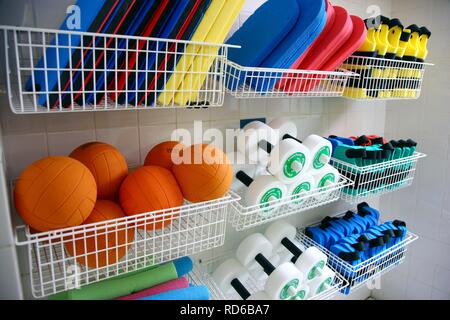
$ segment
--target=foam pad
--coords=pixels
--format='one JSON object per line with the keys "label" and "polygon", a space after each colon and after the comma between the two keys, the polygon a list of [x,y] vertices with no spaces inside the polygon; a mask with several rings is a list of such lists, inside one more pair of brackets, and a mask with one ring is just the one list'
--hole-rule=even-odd
{"label": "foam pad", "polygon": [[[261,63],[260,67],[273,68],[280,68],[285,69],[290,68],[318,36],[325,26],[327,20],[325,0],[297,0],[300,10],[300,16],[296,24],[288,35],[280,42],[275,50]],[[257,77],[253,79],[249,84],[259,92],[265,92],[271,90],[275,84],[277,77],[274,76],[264,81]],[[263,29],[261,32],[265,32]]]}
{"label": "foam pad", "polygon": [[[240,49],[234,48],[230,48],[228,54],[229,60],[243,66],[252,67],[258,67],[263,61],[276,47],[290,31],[296,23],[299,17],[299,8],[297,0],[269,0],[259,7],[233,35],[226,43],[236,45],[241,45]],[[243,83],[245,74],[239,79],[228,79],[227,85],[230,90],[233,90]]]}
{"label": "foam pad", "polygon": [[[81,46],[81,36],[70,36],[66,34],[60,34],[52,40],[51,46],[58,44],[61,48],[50,47],[46,49],[46,55],[40,59],[35,68],[40,69],[34,72],[34,77],[29,78],[26,85],[26,89],[30,91],[34,90],[42,93],[39,97],[38,104],[45,106],[52,106],[59,97],[59,95],[48,95],[43,93],[49,91],[58,91],[58,80],[65,84],[64,79],[69,79],[72,74],[68,71],[54,71],[55,68],[70,68],[70,56],[72,56],[72,64],[81,59],[80,51],[74,49],[68,50],[61,47],[69,45],[69,37],[72,47]],[[118,4],[103,0],[94,2],[89,0],[78,0],[76,5],[85,13],[80,21],[80,31],[99,32],[107,19],[113,13]],[[68,26],[67,22],[68,16],[59,29],[64,31],[68,30]],[[46,66],[47,70],[42,70]]]}
{"label": "foam pad", "polygon": [[338,6],[334,6],[335,13],[335,17],[333,25],[328,32],[320,39],[322,41],[317,41],[302,62],[297,67],[297,69],[304,70],[320,70],[323,65],[333,54],[337,50],[350,38],[353,30],[353,24],[350,16],[344,8]]}

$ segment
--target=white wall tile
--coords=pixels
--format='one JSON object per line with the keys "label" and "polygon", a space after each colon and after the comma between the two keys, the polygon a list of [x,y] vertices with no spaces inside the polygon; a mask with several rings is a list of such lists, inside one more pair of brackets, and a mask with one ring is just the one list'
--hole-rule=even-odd
{"label": "white wall tile", "polygon": [[450,294],[450,268],[447,268],[437,265],[434,271],[434,277],[433,284],[434,288],[447,293]]}
{"label": "white wall tile", "polygon": [[0,270],[2,270],[0,277],[0,299],[11,300],[15,300],[22,299],[22,293],[19,270],[18,267],[17,258],[15,254],[14,246],[0,249]]}
{"label": "white wall tile", "polygon": [[406,298],[410,300],[420,300],[422,299],[427,300],[431,299],[431,296],[432,286],[426,284],[411,277],[409,277],[407,282],[406,293]]}
{"label": "white wall tile", "polygon": [[56,132],[47,133],[48,141],[49,154],[53,156],[68,156],[73,150],[79,146],[88,142],[96,141],[95,130],[89,130],[85,131],[78,131]]}
{"label": "white wall tile", "polygon": [[120,150],[126,159],[129,166],[132,167],[136,166],[140,164],[140,157],[139,138],[138,127],[122,127],[120,128],[98,129],[96,131],[97,140],[100,141],[111,144]]}

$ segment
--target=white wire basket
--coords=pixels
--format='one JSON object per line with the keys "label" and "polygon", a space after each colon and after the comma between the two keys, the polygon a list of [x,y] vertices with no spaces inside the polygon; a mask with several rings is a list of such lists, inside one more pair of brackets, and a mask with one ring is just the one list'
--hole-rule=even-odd
{"label": "white wire basket", "polygon": [[224,101],[224,67],[229,45],[202,43],[179,40],[93,33],[7,26],[0,26],[4,40],[6,69],[7,92],[12,111],[17,114],[58,112],[121,110],[154,108],[197,107],[215,107],[222,106]]}
{"label": "white wire basket", "polygon": [[421,153],[415,152],[412,156],[361,167],[333,158],[332,161],[333,166],[344,176],[354,182],[353,185],[344,187],[340,191],[340,198],[352,204],[356,204],[364,201],[371,197],[375,197],[411,186],[413,182],[415,175],[418,160],[427,156]]}
{"label": "white wire basket", "polygon": [[[230,258],[234,257],[234,253],[230,251],[209,259],[200,259],[194,264],[194,268],[190,275],[192,282],[199,285],[207,285],[210,291],[211,300],[242,300],[242,299],[237,292],[225,293],[221,290],[212,277],[212,274],[221,263]],[[336,274],[332,284],[324,291],[317,295],[308,297],[307,300],[326,300],[330,299],[344,289],[348,284],[346,280],[330,265],[328,265]],[[264,287],[266,279],[263,278],[257,279],[250,275],[249,279],[241,284],[252,294],[264,290]]]}
{"label": "white wire basket", "polygon": [[351,56],[344,63],[341,68],[357,73],[360,77],[354,77],[349,80],[343,94],[346,98],[362,100],[371,100],[375,99],[380,100],[413,99],[417,99],[420,97],[426,66],[431,66],[433,64],[390,59],[367,57]]}
{"label": "white wire basket", "polygon": [[343,93],[349,78],[357,76],[355,73],[343,70],[334,72],[284,69],[244,67],[228,60],[226,62],[226,75],[225,84],[227,92],[237,98],[275,98],[318,97],[341,97]]}
{"label": "white wire basket", "polygon": [[[39,298],[80,287],[126,273],[138,270],[211,249],[223,245],[225,236],[227,212],[230,204],[239,199],[229,194],[222,198],[204,203],[186,204],[180,207],[112,220],[53,231],[33,234],[28,226],[17,226],[16,245],[27,246],[30,272],[32,293],[34,297]],[[156,231],[161,225],[166,226]]]}
{"label": "white wire basket", "polygon": [[296,195],[284,198],[280,200],[269,201],[263,205],[246,206],[245,201],[245,194],[237,194],[232,191],[241,200],[231,203],[229,221],[237,231],[242,231],[254,227],[282,218],[332,203],[339,200],[340,190],[353,184],[353,181],[341,175],[339,182],[325,187],[302,193],[301,195]]}
{"label": "white wire basket", "polygon": [[395,268],[404,262],[406,254],[409,244],[410,244],[419,238],[418,236],[408,230],[404,240],[398,243],[377,255],[356,265],[352,265],[337,256],[305,235],[304,230],[300,230],[298,234],[298,241],[306,247],[315,246],[321,249],[329,258],[328,264],[332,266],[346,281],[349,285],[346,287],[341,289],[341,293],[348,294],[369,283],[374,279],[378,278]]}

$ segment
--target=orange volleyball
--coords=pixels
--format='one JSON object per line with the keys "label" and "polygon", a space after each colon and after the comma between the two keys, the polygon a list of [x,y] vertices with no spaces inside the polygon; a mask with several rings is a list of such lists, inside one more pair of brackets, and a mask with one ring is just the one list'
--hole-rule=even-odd
{"label": "orange volleyball", "polygon": [[[121,206],[127,215],[135,215],[177,207],[183,205],[183,196],[179,187],[172,173],[168,170],[164,168],[155,166],[144,166],[133,172],[124,180],[119,193]],[[169,210],[157,214],[157,216],[147,217],[145,221],[137,222],[140,229],[145,228],[148,230],[160,229],[170,224],[172,219],[176,217],[179,213]]]}
{"label": "orange volleyball", "polygon": [[150,150],[145,159],[144,164],[146,166],[153,165],[163,167],[170,170],[174,164],[173,158],[179,156],[181,152],[184,148],[184,145],[176,141],[167,141],[157,145]]}
{"label": "orange volleyball", "polygon": [[95,180],[89,169],[77,160],[67,157],[48,157],[33,163],[22,172],[16,184],[14,191],[14,202],[18,213],[29,226],[34,229],[41,232],[80,225],[88,218],[94,207],[97,195],[97,188]]}
{"label": "orange volleyball", "polygon": [[[116,229],[114,222],[105,225],[101,224],[96,227],[96,231],[89,231],[85,233],[76,234],[72,237],[65,237],[65,247],[70,256],[75,257],[78,263],[85,265],[91,268],[99,268],[118,263],[123,256],[127,253],[127,249],[132,243],[135,233],[134,228],[130,228],[125,224],[118,224]],[[91,214],[83,224],[92,224],[126,217],[119,205],[112,201],[106,200],[98,200]]]}
{"label": "orange volleyball", "polygon": [[204,145],[194,145],[183,150],[183,163],[174,165],[172,169],[184,196],[187,200],[193,203],[213,200],[222,197],[229,189],[232,182],[233,173],[231,164],[226,154],[221,150],[211,145],[202,144]]}
{"label": "orange volleyball", "polygon": [[70,155],[70,157],[76,159],[84,164],[92,173],[97,184],[98,192],[98,198],[103,199],[112,200],[116,199],[120,186],[128,173],[128,167],[125,158],[115,147],[105,143],[97,142],[92,142],[83,145],[75,149]]}

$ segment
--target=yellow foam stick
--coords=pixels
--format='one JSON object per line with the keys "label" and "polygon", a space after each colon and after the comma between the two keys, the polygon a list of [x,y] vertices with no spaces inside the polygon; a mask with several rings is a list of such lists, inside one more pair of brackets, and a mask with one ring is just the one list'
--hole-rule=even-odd
{"label": "yellow foam stick", "polygon": [[374,53],[376,49],[376,29],[375,22],[371,19],[366,19],[365,21],[367,29],[367,35],[365,41],[357,51],[357,54],[360,53],[364,55],[369,55]]}
{"label": "yellow foam stick", "polygon": [[[164,105],[169,105],[174,97],[176,92],[183,80],[186,72],[189,70],[200,47],[199,45],[191,44],[185,48],[185,52],[178,62],[174,71],[167,82],[162,93],[158,96],[158,102]],[[212,0],[209,6],[191,39],[192,42],[205,42],[208,34],[227,1],[225,0]]]}
{"label": "yellow foam stick", "polygon": [[[174,102],[180,105],[185,105],[189,102],[196,102],[200,90],[206,79],[208,70],[209,70],[217,57],[220,48],[217,46],[205,46],[200,48],[200,55],[195,57],[190,69],[186,75],[175,97]],[[227,0],[225,5],[217,18],[206,39],[206,42],[213,43],[223,43],[234,23],[246,0]]]}
{"label": "yellow foam stick", "polygon": [[417,58],[419,62],[424,62],[426,59],[428,55],[428,47],[427,49],[428,42],[431,36],[431,32],[425,27],[421,27],[420,30],[419,44],[419,48],[417,56]]}
{"label": "yellow foam stick", "polygon": [[376,48],[378,52],[378,56],[383,58],[386,54],[388,49],[389,44],[388,43],[389,26],[388,24],[390,20],[386,17],[382,16],[380,16],[381,22],[379,28],[377,29],[376,36]]}

